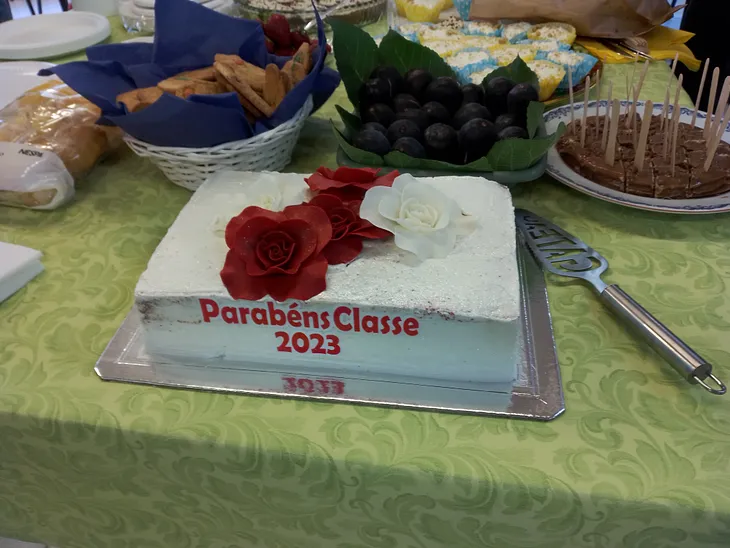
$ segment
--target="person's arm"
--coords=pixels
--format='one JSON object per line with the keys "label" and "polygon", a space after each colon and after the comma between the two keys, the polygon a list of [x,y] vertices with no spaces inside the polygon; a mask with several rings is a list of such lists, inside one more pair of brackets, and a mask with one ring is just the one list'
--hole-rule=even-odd
{"label": "person's arm", "polygon": [[0,0],[0,23],[11,20],[13,18],[9,3],[9,0]]}

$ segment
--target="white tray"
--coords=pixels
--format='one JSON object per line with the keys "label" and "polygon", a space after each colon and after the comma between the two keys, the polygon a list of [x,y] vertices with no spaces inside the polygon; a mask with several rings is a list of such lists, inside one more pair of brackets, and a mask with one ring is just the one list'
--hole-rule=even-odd
{"label": "white tray", "polygon": [[94,371],[105,380],[273,397],[297,398],[435,411],[499,416],[538,420],[552,420],[564,412],[564,401],[543,273],[518,235],[518,262],[521,278],[522,342],[518,365],[518,378],[511,392],[488,391],[476,384],[460,385],[395,377],[385,378],[346,376],[338,377],[318,375],[314,372],[306,375],[281,368],[276,370],[255,364],[242,364],[236,369],[152,360],[145,352],[139,320],[134,309],[127,317],[98,361]]}

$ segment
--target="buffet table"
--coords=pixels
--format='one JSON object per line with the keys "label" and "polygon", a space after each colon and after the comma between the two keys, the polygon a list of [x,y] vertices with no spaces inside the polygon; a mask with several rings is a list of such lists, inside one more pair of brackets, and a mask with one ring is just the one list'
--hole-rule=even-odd
{"label": "buffet table", "polygon": [[[53,213],[0,208],[0,239],[43,250],[46,272],[0,306],[0,536],[45,542],[65,548],[243,547],[320,548],[568,547],[573,548],[727,546],[730,533],[730,431],[728,401],[688,385],[611,317],[585,286],[549,278],[549,294],[568,410],[554,422],[542,423],[215,394],[101,382],[94,372],[94,364],[132,306],[134,287],[151,254],[191,194],[125,149],[103,162],[80,186],[75,202]],[[636,211],[588,198],[546,177],[515,189],[515,203],[549,219],[591,244],[611,261],[606,280],[617,282],[715,365],[719,377],[730,379],[730,291],[725,283],[730,265],[730,224],[721,216],[673,216]],[[289,171],[306,173],[323,164],[333,167],[336,145],[327,121],[347,99],[341,89],[305,127]],[[662,101],[670,70],[659,62],[651,67],[642,98]],[[625,65],[605,67],[620,96],[625,96]],[[127,38],[117,21],[113,40]]]}

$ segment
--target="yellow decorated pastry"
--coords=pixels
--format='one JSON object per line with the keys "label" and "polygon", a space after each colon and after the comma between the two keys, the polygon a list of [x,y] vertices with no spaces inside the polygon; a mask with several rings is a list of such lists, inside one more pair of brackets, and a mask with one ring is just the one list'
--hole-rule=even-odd
{"label": "yellow decorated pastry", "polygon": [[537,75],[539,83],[539,101],[547,101],[554,93],[566,74],[564,67],[558,64],[545,60],[527,61],[528,67]]}
{"label": "yellow decorated pastry", "polygon": [[410,0],[404,4],[405,15],[408,20],[414,22],[425,22],[434,23],[438,21],[441,11],[443,11],[445,5],[444,0]]}
{"label": "yellow decorated pastry", "polygon": [[572,45],[577,37],[575,26],[564,23],[544,23],[533,26],[527,33],[528,40],[547,40],[554,39]]}
{"label": "yellow decorated pastry", "polygon": [[510,46],[491,47],[490,50],[491,54],[497,65],[502,66],[510,65],[518,56],[525,62],[533,61],[535,59],[537,52],[531,46],[525,45],[510,45]]}

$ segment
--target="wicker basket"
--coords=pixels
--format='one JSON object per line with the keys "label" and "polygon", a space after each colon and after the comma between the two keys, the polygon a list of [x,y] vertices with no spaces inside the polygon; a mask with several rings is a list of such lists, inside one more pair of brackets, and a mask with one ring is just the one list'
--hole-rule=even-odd
{"label": "wicker basket", "polygon": [[292,154],[303,125],[313,108],[311,95],[293,118],[271,130],[247,139],[222,144],[214,147],[198,148],[160,147],[136,139],[129,135],[124,135],[124,140],[137,155],[148,158],[159,167],[171,182],[190,190],[196,190],[211,174],[224,170],[247,171],[278,171],[290,163]]}

